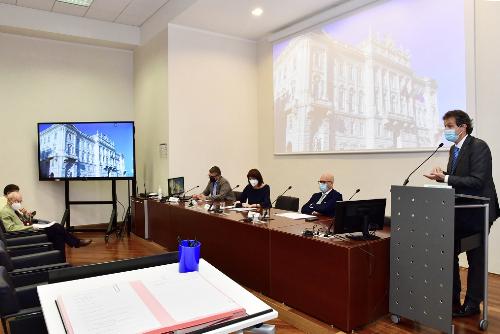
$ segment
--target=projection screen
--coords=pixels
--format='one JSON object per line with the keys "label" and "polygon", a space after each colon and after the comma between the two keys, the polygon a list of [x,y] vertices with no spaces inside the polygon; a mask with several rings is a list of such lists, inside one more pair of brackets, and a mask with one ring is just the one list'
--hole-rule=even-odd
{"label": "projection screen", "polygon": [[275,120],[275,154],[294,154],[426,150],[435,148],[442,140],[443,115],[447,110],[458,109],[466,110],[467,104],[466,84],[465,15],[464,0],[392,0],[378,2],[306,32],[275,43],[273,49],[274,114]]}

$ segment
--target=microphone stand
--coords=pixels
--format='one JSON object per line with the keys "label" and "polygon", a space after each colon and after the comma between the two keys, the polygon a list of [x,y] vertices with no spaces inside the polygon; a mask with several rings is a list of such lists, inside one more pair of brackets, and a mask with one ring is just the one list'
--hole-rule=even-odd
{"label": "microphone stand", "polygon": [[360,192],[360,189],[356,189],[356,190],[348,200],[349,201],[358,193]]}
{"label": "microphone stand", "polygon": [[437,148],[433,151],[433,153],[429,156],[416,168],[411,172],[405,180],[403,184],[403,186],[405,186],[409,183],[409,179],[418,169],[434,155],[439,149],[440,148],[445,144],[441,143],[440,143]]}
{"label": "microphone stand", "polygon": [[182,202],[186,201],[186,195],[185,197],[186,193],[187,193],[197,188],[199,188],[199,185],[196,186],[182,193],[182,196],[181,201],[184,201]]}
{"label": "microphone stand", "polygon": [[263,217],[260,219],[263,221],[268,221],[272,220],[271,215],[271,210],[273,206],[279,198],[283,196],[288,190],[292,189],[292,188],[291,184],[287,189],[272,202],[269,208],[265,209],[264,213],[263,211]]}

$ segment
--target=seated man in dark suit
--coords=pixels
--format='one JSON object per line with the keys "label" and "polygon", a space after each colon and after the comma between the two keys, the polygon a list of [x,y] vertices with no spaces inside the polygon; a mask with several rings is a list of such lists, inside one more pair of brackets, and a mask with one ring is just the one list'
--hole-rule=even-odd
{"label": "seated man in dark suit", "polygon": [[334,179],[333,174],[329,173],[325,173],[320,177],[319,184],[320,192],[313,194],[310,200],[302,207],[301,212],[305,214],[322,215],[333,217],[335,216],[335,203],[338,201],[342,201],[342,194],[333,189]]}

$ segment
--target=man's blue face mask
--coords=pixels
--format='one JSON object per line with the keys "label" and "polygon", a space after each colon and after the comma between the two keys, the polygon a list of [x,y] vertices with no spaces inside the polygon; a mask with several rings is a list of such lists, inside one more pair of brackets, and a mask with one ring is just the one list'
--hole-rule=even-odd
{"label": "man's blue face mask", "polygon": [[445,129],[444,132],[445,139],[451,142],[456,143],[456,142],[463,131],[458,134],[456,133],[455,129]]}
{"label": "man's blue face mask", "polygon": [[328,187],[326,183],[319,183],[319,188],[322,193],[324,193],[328,191]]}

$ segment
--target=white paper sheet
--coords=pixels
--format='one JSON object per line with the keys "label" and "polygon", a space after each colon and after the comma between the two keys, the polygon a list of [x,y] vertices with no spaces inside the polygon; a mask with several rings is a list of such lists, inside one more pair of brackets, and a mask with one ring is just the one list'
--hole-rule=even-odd
{"label": "white paper sheet", "polygon": [[[181,324],[198,327],[205,322],[212,323],[216,321],[217,315],[229,313],[222,318],[228,318],[233,314],[241,316],[245,311],[237,304],[209,282],[197,272],[181,274],[168,272],[154,278],[131,282],[123,282],[112,285],[70,294],[64,294],[57,299],[59,308],[64,318],[68,333],[78,334],[82,333],[97,334],[140,333]],[[140,284],[144,289],[140,291],[133,284]],[[163,314],[163,321],[157,318],[158,314]]]}
{"label": "white paper sheet", "polygon": [[[122,283],[111,286],[84,291],[74,294],[63,295],[58,301],[58,308],[66,310],[74,334],[84,333],[95,334],[120,333],[137,333],[144,332],[148,329],[158,328],[160,324],[151,313],[148,308],[140,299],[129,283]],[[67,327],[67,332],[72,333],[70,332]]]}
{"label": "white paper sheet", "polygon": [[288,212],[284,213],[280,213],[275,215],[287,218],[296,220],[299,219],[313,218],[317,216],[299,213],[291,212]]}
{"label": "white paper sheet", "polygon": [[229,211],[244,212],[256,210],[256,208],[233,208],[228,210],[231,210]]}
{"label": "white paper sheet", "polygon": [[53,221],[52,222],[45,224],[37,224],[39,223],[32,224],[32,226],[35,230],[44,229],[54,225],[55,224],[57,224],[57,222]]}

